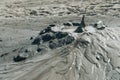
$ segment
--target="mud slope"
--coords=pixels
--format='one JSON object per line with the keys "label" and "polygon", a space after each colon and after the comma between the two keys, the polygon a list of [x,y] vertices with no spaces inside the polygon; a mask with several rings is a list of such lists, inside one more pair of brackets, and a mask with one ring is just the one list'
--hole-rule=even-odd
{"label": "mud slope", "polygon": [[[0,0],[0,80],[120,80],[120,0]],[[85,19],[82,18],[83,15],[85,15]],[[80,24],[80,20],[82,20],[81,22]]]}
{"label": "mud slope", "polygon": [[[96,32],[92,32],[88,33],[88,32],[79,33],[77,40],[75,40],[71,45],[63,46],[65,47],[55,49],[43,55],[38,56],[30,60],[24,61],[26,62],[14,63],[10,63],[6,65],[5,64],[0,66],[1,68],[0,74],[1,80],[119,80],[120,78],[120,68],[119,70],[120,65],[119,60],[120,60],[119,55],[120,57],[119,49],[120,51],[120,42],[119,44],[120,38],[119,36],[114,29],[107,28],[103,30],[97,30]],[[3,66],[3,70],[2,68]]]}

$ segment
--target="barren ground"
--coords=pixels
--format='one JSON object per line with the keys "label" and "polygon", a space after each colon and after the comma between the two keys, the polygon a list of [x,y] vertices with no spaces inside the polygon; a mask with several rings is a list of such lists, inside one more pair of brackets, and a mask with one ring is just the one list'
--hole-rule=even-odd
{"label": "barren ground", "polygon": [[[50,50],[48,53],[46,50],[41,53],[45,53],[45,55],[40,53],[35,52],[37,46],[31,46],[31,42],[30,37],[31,37],[35,38],[41,30],[47,27],[48,25],[53,24],[60,25],[64,23],[70,22],[74,22],[76,23],[80,22],[82,15],[86,15],[86,17],[85,21],[87,25],[92,24],[100,20],[102,20],[108,27],[106,28],[114,29],[113,33],[110,33],[106,31],[95,33],[97,34],[91,37],[93,38],[94,36],[96,41],[97,40],[96,36],[100,38],[99,34],[103,34],[106,41],[107,39],[106,36],[119,37],[120,36],[120,1],[118,0],[111,2],[113,1],[105,1],[93,0],[89,1],[87,0],[83,1],[75,0],[23,0],[0,0],[0,80],[120,80],[120,54],[119,49],[120,51],[119,38],[117,39],[119,40],[110,39],[107,44],[107,40],[105,44],[111,48],[106,50],[110,51],[111,60],[110,64],[109,64],[102,62],[94,62],[93,56],[92,58],[90,54],[86,55],[91,57],[83,57],[77,53],[82,53],[81,51],[85,51],[83,50],[79,51],[77,48],[70,48],[70,52],[68,49],[69,56],[60,58],[59,56],[64,56],[64,53],[60,54],[63,49],[64,52],[64,48],[59,48],[54,50]],[[13,61],[13,57],[20,53],[20,50],[24,49],[28,48],[26,49],[32,49],[33,53],[30,57],[30,58],[25,61],[19,62],[18,63]],[[77,61],[80,61],[84,63],[79,65],[80,67],[82,64],[82,69],[80,70],[81,74],[81,76],[79,74],[79,78],[77,73],[77,72],[80,74],[79,72],[75,70],[75,67],[73,63],[73,65],[71,70],[68,69],[69,65],[71,65],[72,61],[72,59],[74,63],[74,59],[81,59]],[[106,66],[111,68],[108,68],[108,73],[105,73],[104,68],[105,70]],[[98,64],[102,67],[97,68],[95,63],[100,63]],[[65,64],[64,60],[68,60],[68,64]],[[93,49],[93,51],[96,51],[92,48],[90,46],[90,50]],[[66,71],[67,74],[63,75],[63,73]],[[90,53],[89,49],[85,49],[89,52]],[[117,54],[118,55],[113,55],[113,53]],[[79,58],[76,58],[77,54]],[[110,47],[112,44],[113,46],[114,47]],[[7,54],[3,56],[2,57],[3,54]],[[114,34],[115,31],[115,36]],[[54,54],[57,53],[59,54]],[[86,59],[89,58],[88,60]]]}

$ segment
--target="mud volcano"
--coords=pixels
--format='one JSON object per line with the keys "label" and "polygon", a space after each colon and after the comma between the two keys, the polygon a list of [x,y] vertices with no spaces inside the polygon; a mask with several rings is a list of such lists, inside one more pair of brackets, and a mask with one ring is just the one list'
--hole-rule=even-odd
{"label": "mud volcano", "polygon": [[[6,72],[6,75],[2,74],[3,78],[3,80],[120,80],[120,38],[117,32],[112,28],[107,27],[102,23],[104,22],[100,21],[92,25],[88,25],[88,27],[85,23],[83,18],[82,20],[79,24],[78,27],[72,26],[59,25],[49,26],[45,29],[44,29],[33,39],[31,45],[29,46],[38,46],[33,50],[38,52],[37,53],[33,52],[36,54],[41,53],[42,49],[46,49],[47,51],[46,52],[42,51],[43,55],[38,55],[35,57],[31,59],[27,58],[25,62],[20,63],[16,63],[16,65],[10,64],[8,65],[13,67],[3,72]],[[17,74],[11,74],[11,72],[15,72]]]}

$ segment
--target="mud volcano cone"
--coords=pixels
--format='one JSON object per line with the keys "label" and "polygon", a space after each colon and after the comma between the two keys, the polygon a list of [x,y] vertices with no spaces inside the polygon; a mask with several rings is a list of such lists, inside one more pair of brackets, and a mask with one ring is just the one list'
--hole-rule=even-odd
{"label": "mud volcano cone", "polygon": [[[106,28],[107,29],[101,30],[96,30],[96,32],[92,33],[82,32],[84,33],[78,34],[78,35],[77,39],[73,42],[74,44],[66,46],[63,46],[59,48],[53,50],[49,52],[43,56],[40,56],[36,59],[38,59],[39,63],[33,63],[34,66],[30,66],[33,67],[30,71],[25,73],[23,76],[17,78],[16,80],[56,80],[97,80],[106,80],[104,79],[112,80],[111,78],[115,76],[119,75],[120,58],[119,57],[120,43],[120,39],[118,34],[114,30]],[[119,78],[119,77],[120,76],[116,77]],[[115,73],[116,75],[113,74]]]}

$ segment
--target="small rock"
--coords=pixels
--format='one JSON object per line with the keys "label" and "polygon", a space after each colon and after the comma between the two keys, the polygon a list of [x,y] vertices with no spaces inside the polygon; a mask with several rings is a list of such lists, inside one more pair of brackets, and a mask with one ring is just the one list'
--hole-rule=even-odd
{"label": "small rock", "polygon": [[49,47],[50,49],[54,49],[58,47],[58,41],[56,40],[51,41],[49,43]]}
{"label": "small rock", "polygon": [[26,57],[23,57],[19,55],[17,55],[17,56],[13,58],[13,59],[14,62],[18,62],[23,61],[27,59]]}
{"label": "small rock", "polygon": [[49,41],[53,39],[55,39],[55,35],[51,33],[47,33],[47,34],[42,35],[42,39],[44,43],[45,42]]}
{"label": "small rock", "polygon": [[32,45],[39,45],[41,40],[41,38],[40,37],[36,37],[32,43]]}
{"label": "small rock", "polygon": [[60,39],[67,36],[69,34],[66,32],[57,32],[56,34],[56,38],[59,39]]}
{"label": "small rock", "polygon": [[70,36],[67,36],[65,39],[66,46],[67,45],[71,43],[74,41],[74,37]]}
{"label": "small rock", "polygon": [[47,33],[52,32],[51,27],[52,26],[53,26],[55,25],[51,25],[51,26],[49,26],[40,32],[39,35],[41,35]]}
{"label": "small rock", "polygon": [[27,49],[26,48],[24,52],[27,53],[30,51]]}
{"label": "small rock", "polygon": [[32,38],[34,37],[30,37],[30,40],[34,39]]}
{"label": "small rock", "polygon": [[48,26],[53,27],[55,26],[55,24],[51,24]]}
{"label": "small rock", "polygon": [[73,26],[69,23],[63,23],[64,26]]}
{"label": "small rock", "polygon": [[43,50],[41,48],[37,48],[37,52],[39,52]]}
{"label": "small rock", "polygon": [[58,46],[60,47],[64,45],[67,45],[73,42],[74,41],[74,37],[70,36],[68,36],[62,39],[59,39],[58,42]]}
{"label": "small rock", "polygon": [[94,23],[94,27],[98,29],[98,30],[102,30],[106,28],[104,27],[106,27],[102,21],[98,21],[95,25]]}

